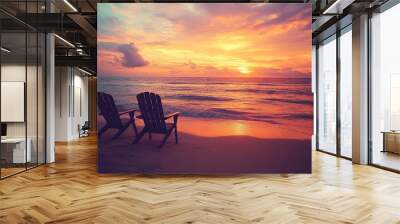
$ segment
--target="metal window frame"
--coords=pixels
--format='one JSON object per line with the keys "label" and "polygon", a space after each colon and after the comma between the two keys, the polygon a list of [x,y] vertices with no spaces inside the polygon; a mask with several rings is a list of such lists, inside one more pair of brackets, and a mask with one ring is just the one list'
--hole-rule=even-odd
{"label": "metal window frame", "polygon": [[[340,41],[341,43],[340,37],[347,32],[352,32],[349,28],[353,23],[350,23],[342,27],[337,23],[335,24],[336,32],[319,41],[316,47],[316,61],[315,59],[316,67],[316,127],[316,151],[322,152],[331,155],[348,160],[352,160],[353,158],[342,155],[341,144],[341,128],[342,130],[341,124],[340,109],[341,98],[340,94],[341,70],[340,59],[341,61],[340,52]],[[336,149],[335,153],[330,152],[319,147],[319,118],[318,120],[319,114],[319,92],[320,94],[319,85],[319,57],[318,52],[319,46],[322,42],[326,41],[330,38],[334,35],[336,37],[330,41],[336,41],[336,62],[335,60],[336,66]]]}
{"label": "metal window frame", "polygon": [[[40,33],[44,34],[42,42],[44,45],[44,51],[40,52],[45,54],[41,57],[44,59],[44,69],[43,67],[42,72],[44,87],[44,96],[42,108],[47,109],[47,83],[46,79],[47,75],[47,39],[46,37],[47,33],[41,32],[25,23],[25,30],[20,33],[25,34],[25,80],[24,95],[25,97],[24,102],[25,110],[24,108],[25,131],[25,168],[22,170],[11,174],[6,176],[2,176],[2,169],[0,166],[0,181],[27,171],[38,167],[47,163],[47,127],[47,110],[43,110],[44,116],[43,115],[44,131],[43,135],[44,142],[43,149],[44,155],[42,155],[43,159],[44,159],[43,163],[39,163],[39,84],[38,80],[39,74],[39,35]],[[33,31],[36,36],[36,137],[37,142],[36,153],[36,162],[32,166],[28,166],[27,157],[27,151],[28,127],[27,98],[28,64],[28,30]],[[0,83],[1,81],[1,77],[2,57],[0,53]],[[27,6],[28,0],[23,1],[25,4],[25,16],[27,16]],[[36,0],[36,9],[38,12],[39,6],[39,0]],[[0,32],[0,46],[2,39],[2,32]],[[0,157],[1,155],[1,145],[0,143]],[[0,101],[1,99],[1,90],[0,92]],[[1,122],[1,114],[0,116],[0,124]]]}
{"label": "metal window frame", "polygon": [[[400,170],[392,168],[378,164],[373,163],[372,120],[372,65],[372,28],[371,21],[374,13],[382,13],[400,3],[400,0],[389,0],[382,5],[376,8],[367,11],[368,15],[368,26],[367,35],[368,47],[367,64],[368,68],[367,71],[368,93],[367,97],[368,105],[367,104],[368,110],[368,122],[367,126],[368,130],[368,159],[367,164],[374,167],[385,170],[397,173],[400,173]],[[336,34],[332,34],[317,42],[316,47],[316,102],[316,134],[316,150],[321,152],[341,158],[352,160],[351,158],[341,155],[341,149],[339,144],[340,140],[336,142],[337,146],[336,154],[324,150],[319,148],[319,123],[318,119],[319,111],[319,101],[318,103],[319,95],[319,66],[318,60],[319,62],[318,52],[319,44],[330,37]],[[337,35],[335,39],[340,46],[340,36]],[[341,130],[340,123],[340,119],[341,118],[337,118],[337,125]],[[337,92],[336,95],[337,99],[340,98],[340,93],[341,92]],[[340,107],[340,99],[337,104],[337,112],[338,110],[338,104]],[[337,80],[336,84],[340,86],[340,81]],[[337,50],[337,55],[340,61],[340,56]],[[341,31],[347,28],[345,27],[340,29]],[[337,133],[337,138],[340,137]]]}
{"label": "metal window frame", "polygon": [[372,21],[374,13],[383,13],[388,10],[397,5],[400,4],[400,0],[389,0],[382,5],[372,10],[368,10],[368,18],[367,43],[368,47],[367,62],[368,66],[367,73],[368,90],[367,103],[368,110],[367,112],[368,126],[367,124],[368,132],[368,156],[367,160],[368,165],[379,168],[385,170],[397,173],[400,173],[400,170],[379,164],[373,162],[373,155],[372,124],[372,115],[373,117],[372,108],[373,103],[372,100],[372,95],[373,91],[372,84],[372,39],[373,41],[372,34]]}

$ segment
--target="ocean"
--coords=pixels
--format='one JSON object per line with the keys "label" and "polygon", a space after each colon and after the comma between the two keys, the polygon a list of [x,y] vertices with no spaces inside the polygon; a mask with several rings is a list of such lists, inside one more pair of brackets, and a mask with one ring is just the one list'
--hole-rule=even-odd
{"label": "ocean", "polygon": [[293,123],[303,123],[311,124],[313,117],[313,98],[311,90],[311,78],[225,78],[221,77],[217,78],[203,77],[152,77],[134,76],[130,77],[110,76],[99,76],[98,81],[98,91],[103,91],[112,95],[119,110],[125,110],[134,108],[138,108],[136,97],[138,93],[147,91],[156,93],[161,96],[165,113],[179,111],[183,116],[199,118],[214,118],[223,119],[267,122],[273,124],[287,124],[293,121]]}

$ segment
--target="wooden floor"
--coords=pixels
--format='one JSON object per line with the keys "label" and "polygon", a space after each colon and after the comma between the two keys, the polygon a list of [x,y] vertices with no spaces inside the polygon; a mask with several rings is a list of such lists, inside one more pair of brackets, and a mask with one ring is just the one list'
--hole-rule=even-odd
{"label": "wooden floor", "polygon": [[313,152],[313,175],[248,175],[226,176],[163,176],[107,175],[96,174],[96,139],[92,137],[78,142],[57,145],[57,163],[43,166],[4,180],[0,181],[0,223],[175,223],[375,223],[400,223],[400,175],[372,167],[353,165],[348,161],[318,152]]}
{"label": "wooden floor", "polygon": [[0,168],[1,170],[1,176],[2,178],[10,176],[17,173],[22,172],[26,170],[25,167],[21,168],[20,167],[16,168],[12,168],[6,167],[8,168]]}
{"label": "wooden floor", "polygon": [[375,164],[390,168],[397,170],[400,170],[400,154],[397,154],[389,152],[374,151],[373,158],[373,160],[374,164]]}

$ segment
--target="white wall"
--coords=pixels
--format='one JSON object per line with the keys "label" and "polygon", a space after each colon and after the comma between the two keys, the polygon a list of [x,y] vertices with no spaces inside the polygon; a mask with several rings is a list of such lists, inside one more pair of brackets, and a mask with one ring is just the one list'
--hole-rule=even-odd
{"label": "white wall", "polygon": [[88,77],[75,68],[69,67],[56,67],[55,98],[55,124],[56,128],[55,137],[55,141],[70,141],[79,137],[78,129],[78,125],[83,125],[85,121],[88,121]]}
{"label": "white wall", "polygon": [[[36,88],[37,81],[36,78],[36,66],[29,66],[14,64],[4,64],[1,68],[1,81],[26,82],[26,72],[28,72],[27,95],[27,107],[28,137],[30,133],[30,126],[34,131],[36,137],[36,123],[37,119],[36,108],[38,106],[40,107],[44,105],[37,105],[38,102]],[[25,137],[25,122],[8,122],[8,135],[11,137]],[[7,108],[2,108],[2,110],[7,110]]]}
{"label": "white wall", "polygon": [[69,122],[69,94],[68,96],[69,90],[70,79],[69,72],[69,68],[65,67],[56,67],[55,70],[55,128],[55,141],[68,141],[69,125],[68,120]]}
{"label": "white wall", "polygon": [[[44,163],[44,154],[45,146],[44,137],[45,133],[44,129],[45,123],[43,109],[44,111],[44,92],[43,88],[44,84],[42,69],[41,67],[27,65],[27,67],[23,64],[15,64],[3,64],[1,67],[1,81],[22,82],[26,83],[26,106],[24,105],[22,109],[24,114],[26,112],[27,117],[26,121],[18,122],[7,122],[7,137],[12,138],[23,138],[27,136],[31,145],[30,144],[32,160],[34,163],[38,157],[40,163]],[[10,108],[1,108],[1,110],[10,110]]]}
{"label": "white wall", "polygon": [[[25,64],[23,65],[14,64],[11,64],[7,65],[2,65],[1,68],[1,81],[12,81],[25,82],[26,69]],[[7,133],[8,137],[25,137],[25,123],[23,122],[10,122],[12,123],[7,123]],[[1,110],[5,110],[8,108],[1,108]]]}
{"label": "white wall", "polygon": [[88,119],[88,76],[82,76],[83,74],[75,69],[74,72],[73,88],[71,88],[73,96],[70,97],[74,102],[71,101],[71,106],[74,106],[71,109],[72,113],[71,120],[71,130],[70,134],[74,139],[79,137],[78,125],[83,125]]}

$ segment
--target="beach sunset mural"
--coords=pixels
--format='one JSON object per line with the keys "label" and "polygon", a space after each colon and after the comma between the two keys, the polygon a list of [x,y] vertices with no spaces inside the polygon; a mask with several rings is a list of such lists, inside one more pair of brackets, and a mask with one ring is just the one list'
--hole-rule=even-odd
{"label": "beach sunset mural", "polygon": [[231,3],[168,3],[163,4],[149,3],[134,4],[120,3],[100,3],[98,7],[98,97],[99,156],[98,169],[102,173],[122,172],[143,173],[196,174],[231,173],[311,173],[311,143],[313,111],[313,96],[311,90],[311,4]]}

